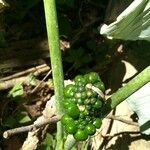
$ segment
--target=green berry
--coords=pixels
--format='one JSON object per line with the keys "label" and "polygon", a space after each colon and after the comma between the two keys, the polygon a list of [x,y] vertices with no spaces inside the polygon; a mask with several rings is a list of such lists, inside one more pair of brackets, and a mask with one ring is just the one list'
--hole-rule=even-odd
{"label": "green berry", "polygon": [[79,128],[75,134],[74,133],[74,138],[78,141],[83,141],[87,139],[88,138],[88,134],[87,134],[86,130],[80,129]]}
{"label": "green berry", "polygon": [[88,111],[91,111],[92,107],[91,105],[87,105],[86,108]]}
{"label": "green berry", "polygon": [[99,75],[95,72],[89,72],[91,73],[87,74],[84,76],[87,82],[90,83],[94,83],[99,81],[100,80]]}
{"label": "green berry", "polygon": [[91,98],[93,94],[91,90],[87,89],[86,94],[87,92],[87,97],[89,98],[90,96]]}
{"label": "green berry", "polygon": [[85,116],[88,116],[89,114],[89,112],[86,108],[83,112]]}
{"label": "green berry", "polygon": [[83,99],[79,98],[77,99],[76,100],[79,105],[83,105],[84,101],[83,103]]}
{"label": "green berry", "polygon": [[73,121],[73,118],[66,114],[62,116],[61,120],[62,124],[66,125],[67,124],[68,124]]}
{"label": "green berry", "polygon": [[74,79],[75,82],[82,82],[84,79],[85,78],[81,75],[77,75]]}
{"label": "green berry", "polygon": [[67,85],[64,89],[64,96],[69,98],[73,97],[76,91],[76,86],[72,84]]}
{"label": "green berry", "polygon": [[97,100],[94,105],[94,108],[98,109],[102,107],[102,102],[99,100]]}
{"label": "green berry", "polygon": [[76,104],[75,103],[75,102],[74,98],[65,98],[63,102],[63,104],[64,108],[68,108],[68,106],[72,103]]}
{"label": "green berry", "polygon": [[82,99],[86,99],[87,97],[87,93],[88,92],[85,91],[81,92],[81,97]]}
{"label": "green berry", "polygon": [[81,92],[85,91],[85,87],[83,86],[77,86],[77,91],[80,92]]}
{"label": "green berry", "polygon": [[79,92],[75,93],[74,97],[77,99],[80,99],[81,98],[81,94],[82,93]]}
{"label": "green berry", "polygon": [[80,111],[77,105],[75,104],[70,104],[67,109],[68,116],[69,114],[72,118],[77,119],[79,117]]}
{"label": "green berry", "polygon": [[74,121],[71,122],[67,124],[66,123],[65,129],[68,134],[72,134],[76,133],[77,129],[78,129]]}
{"label": "green berry", "polygon": [[96,128],[93,124],[89,123],[90,124],[86,125],[85,129],[89,136],[90,135],[94,135],[96,131]]}
{"label": "green berry", "polygon": [[90,100],[91,105],[92,104],[96,104],[94,103],[98,100],[96,98],[92,97]]}
{"label": "green berry", "polygon": [[84,102],[85,105],[87,105],[91,103],[90,100],[91,99],[85,99]]}
{"label": "green berry", "polygon": [[95,118],[93,122],[93,124],[97,129],[100,128],[101,124],[102,124],[102,120],[99,118]]}

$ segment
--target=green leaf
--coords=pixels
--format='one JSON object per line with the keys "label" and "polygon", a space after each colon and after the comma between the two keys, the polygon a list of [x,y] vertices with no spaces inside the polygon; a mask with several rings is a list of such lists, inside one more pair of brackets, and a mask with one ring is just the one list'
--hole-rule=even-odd
{"label": "green leaf", "polygon": [[145,134],[150,134],[150,91],[149,93],[150,89],[150,82],[148,83],[140,89],[133,94],[128,98],[127,97],[127,101],[132,110],[137,114],[139,119],[138,122],[140,126],[141,132]]}
{"label": "green leaf", "polygon": [[28,117],[30,116],[25,115],[24,116],[20,116],[21,118],[20,117],[19,123],[22,123],[20,124],[25,123],[30,121],[32,120]]}
{"label": "green leaf", "polygon": [[17,112],[16,119],[18,122],[18,123],[23,124],[31,121],[30,117],[28,116],[27,112],[23,111],[24,110],[20,110]]}
{"label": "green leaf", "polygon": [[9,96],[12,96],[14,98],[18,96],[24,95],[23,94],[23,88],[22,83],[20,83],[16,84],[11,90],[10,89]]}

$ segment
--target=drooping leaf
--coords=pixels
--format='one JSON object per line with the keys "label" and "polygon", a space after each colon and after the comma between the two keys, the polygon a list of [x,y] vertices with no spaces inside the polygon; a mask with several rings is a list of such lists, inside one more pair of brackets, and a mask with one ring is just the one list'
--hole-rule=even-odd
{"label": "drooping leaf", "polygon": [[134,0],[129,7],[122,12],[117,18],[115,22],[114,22],[109,25],[103,24],[100,30],[100,34],[105,35],[109,38],[114,39],[133,40],[146,40],[150,41],[150,2],[149,0]]}
{"label": "drooping leaf", "polygon": [[128,98],[127,97],[127,101],[132,110],[137,114],[139,119],[138,122],[140,126],[141,132],[148,135],[149,133],[150,135],[150,82],[148,83],[140,89],[133,94]]}

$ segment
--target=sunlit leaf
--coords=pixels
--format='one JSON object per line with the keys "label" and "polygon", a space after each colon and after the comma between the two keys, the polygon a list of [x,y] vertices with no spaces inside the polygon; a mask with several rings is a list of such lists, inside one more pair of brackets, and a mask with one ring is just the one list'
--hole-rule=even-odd
{"label": "sunlit leaf", "polygon": [[146,134],[150,134],[150,82],[144,86],[133,94],[128,98],[127,97],[127,101],[132,110],[138,115],[139,120],[138,120],[140,127],[142,133]]}
{"label": "sunlit leaf", "polygon": [[19,124],[20,123],[21,124],[26,123],[32,120],[30,118],[27,113],[27,112],[21,110],[17,112],[16,118]]}
{"label": "sunlit leaf", "polygon": [[109,38],[114,39],[133,40],[146,40],[150,41],[150,5],[150,1],[146,0],[134,0],[129,7],[120,14],[117,18],[117,20],[109,25],[103,24],[100,30],[100,34],[105,35]]}

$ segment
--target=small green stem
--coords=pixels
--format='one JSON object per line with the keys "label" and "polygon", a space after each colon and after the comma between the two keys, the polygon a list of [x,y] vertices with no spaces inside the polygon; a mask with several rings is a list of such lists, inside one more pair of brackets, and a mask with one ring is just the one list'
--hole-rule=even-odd
{"label": "small green stem", "polygon": [[147,83],[150,82],[150,66],[148,67],[139,74],[125,85],[125,86],[121,88],[116,92],[107,100],[106,105],[106,109],[104,113],[104,117],[107,114],[119,104],[135,92]]}
{"label": "small green stem", "polygon": [[[63,99],[63,90],[64,82],[63,77],[62,60],[61,55],[59,38],[58,27],[57,17],[55,0],[42,0],[44,1],[44,5],[45,13],[46,23],[48,38],[49,50],[50,54],[50,58],[51,62],[53,79],[54,83],[54,87],[56,104],[57,114],[61,116],[62,115],[64,110],[63,109],[62,101]],[[57,125],[57,144],[56,149],[60,150],[62,149],[63,141],[63,130],[62,126],[60,122],[58,122]]]}

